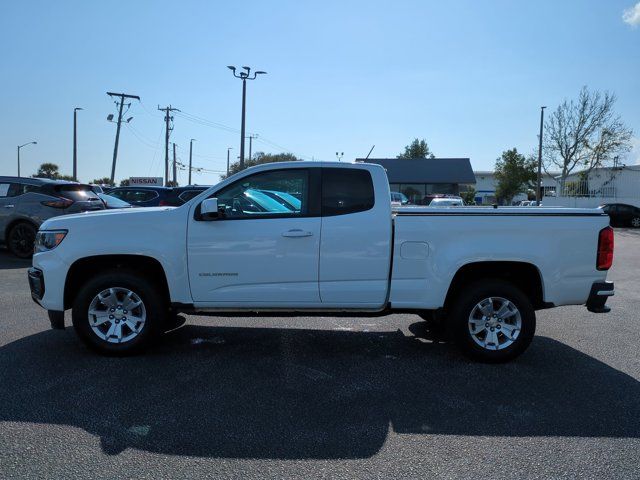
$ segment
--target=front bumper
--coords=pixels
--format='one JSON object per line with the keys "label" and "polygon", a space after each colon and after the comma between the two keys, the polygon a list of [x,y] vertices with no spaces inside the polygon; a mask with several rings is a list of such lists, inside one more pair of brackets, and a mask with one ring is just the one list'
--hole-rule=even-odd
{"label": "front bumper", "polygon": [[39,269],[31,267],[28,271],[28,279],[32,298],[39,304],[44,296],[45,292],[45,288],[44,277],[43,272]]}
{"label": "front bumper", "polygon": [[595,313],[607,313],[612,309],[605,305],[606,302],[609,297],[614,295],[614,283],[610,281],[606,281],[604,282],[597,282],[593,284],[586,304],[588,311]]}

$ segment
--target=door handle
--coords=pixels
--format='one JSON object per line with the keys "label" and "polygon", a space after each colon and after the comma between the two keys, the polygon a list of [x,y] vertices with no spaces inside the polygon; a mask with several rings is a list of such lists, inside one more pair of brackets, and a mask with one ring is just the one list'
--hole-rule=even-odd
{"label": "door handle", "polygon": [[284,237],[293,237],[291,238],[306,237],[311,236],[314,234],[310,231],[305,231],[301,229],[292,229],[282,233],[283,238]]}

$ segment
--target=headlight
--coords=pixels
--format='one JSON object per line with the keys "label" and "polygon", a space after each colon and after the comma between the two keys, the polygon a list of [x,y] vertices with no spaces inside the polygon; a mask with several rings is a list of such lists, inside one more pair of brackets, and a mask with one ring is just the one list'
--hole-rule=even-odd
{"label": "headlight", "polygon": [[51,250],[57,247],[63,240],[67,234],[67,230],[45,230],[43,231],[38,231],[36,235],[35,246],[35,253],[47,251]]}

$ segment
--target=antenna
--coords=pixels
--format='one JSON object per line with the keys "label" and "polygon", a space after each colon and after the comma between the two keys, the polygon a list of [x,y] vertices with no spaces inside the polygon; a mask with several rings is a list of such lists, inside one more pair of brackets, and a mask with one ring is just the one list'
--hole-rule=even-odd
{"label": "antenna", "polygon": [[367,160],[374,149],[375,147],[375,143],[371,148],[369,152],[365,158],[365,160]]}

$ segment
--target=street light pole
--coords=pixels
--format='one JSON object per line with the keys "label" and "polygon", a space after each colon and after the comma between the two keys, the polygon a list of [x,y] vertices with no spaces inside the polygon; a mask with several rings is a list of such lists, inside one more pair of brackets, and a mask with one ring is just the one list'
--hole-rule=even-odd
{"label": "street light pole", "polygon": [[226,174],[227,178],[229,176],[230,164],[230,159],[229,154],[230,156],[230,150],[234,148],[232,147],[228,147],[227,150],[227,163]]}
{"label": "street light pole", "polygon": [[537,176],[536,201],[536,206],[540,206],[541,196],[541,181],[542,159],[542,149],[543,135],[544,113],[544,109],[547,107],[542,105],[541,110],[540,122],[539,141],[538,163]]}
{"label": "street light pole", "polygon": [[84,110],[80,107],[75,107],[73,113],[73,154],[73,178],[77,183],[77,123],[77,111]]}
{"label": "street light pole", "polygon": [[188,181],[188,185],[191,185],[191,181],[192,163],[192,151],[193,143],[195,139],[191,139],[190,141],[189,158],[189,168]]}
{"label": "street light pole", "polygon": [[22,145],[17,146],[17,163],[18,177],[21,177],[20,168],[20,149],[28,145],[34,144],[34,145],[38,143],[35,141],[31,141],[33,142],[28,142]]}
{"label": "street light pole", "polygon": [[232,72],[235,77],[241,79],[243,84],[242,89],[242,101],[241,124],[241,132],[240,155],[240,169],[244,170],[244,154],[245,132],[246,97],[246,81],[256,79],[258,75],[266,74],[268,72],[262,71],[255,71],[251,77],[251,68],[246,66],[241,67],[245,70],[238,73],[236,73],[236,66],[227,66]]}

